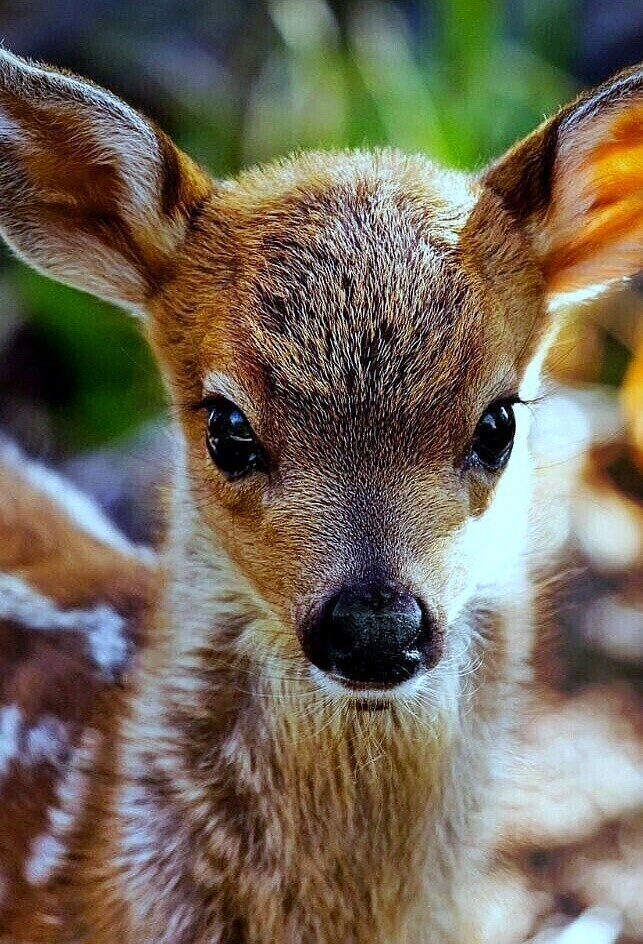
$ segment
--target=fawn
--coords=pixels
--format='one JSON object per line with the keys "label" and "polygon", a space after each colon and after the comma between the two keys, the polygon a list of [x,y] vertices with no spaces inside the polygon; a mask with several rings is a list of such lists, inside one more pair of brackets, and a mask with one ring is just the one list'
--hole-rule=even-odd
{"label": "fawn", "polygon": [[[0,60],[0,226],[12,250],[37,270],[131,310],[140,320],[165,380],[179,435],[159,579],[151,563],[111,547],[94,602],[109,590],[109,567],[149,581],[140,648],[129,682],[98,712],[93,735],[75,755],[65,843],[52,869],[27,869],[38,892],[28,914],[6,924],[2,940],[144,944],[470,944],[481,939],[475,918],[497,783],[518,720],[534,631],[530,600],[528,403],[537,393],[541,363],[565,305],[635,274],[643,262],[643,71],[633,68],[567,106],[491,166],[474,175],[440,170],[423,157],[395,152],[306,153],[221,181],[212,180],[145,117],[92,83],[2,52]],[[69,555],[47,587],[61,608],[86,605],[56,587],[82,585],[84,555]],[[23,620],[29,625],[29,598],[43,587],[23,582]],[[29,528],[29,500],[13,529]],[[13,463],[14,488],[22,481],[21,463]]]}

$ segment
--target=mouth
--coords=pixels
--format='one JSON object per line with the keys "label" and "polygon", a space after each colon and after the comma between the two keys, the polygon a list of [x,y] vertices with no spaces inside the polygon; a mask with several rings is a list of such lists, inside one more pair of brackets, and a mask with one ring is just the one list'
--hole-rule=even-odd
{"label": "mouth", "polygon": [[395,703],[405,696],[409,696],[416,691],[419,679],[418,675],[404,681],[387,683],[381,682],[362,682],[349,679],[335,673],[327,673],[311,665],[311,673],[316,682],[326,691],[335,696],[341,696],[349,698],[356,710],[361,711],[384,711],[393,707]]}
{"label": "mouth", "polygon": [[399,683],[376,682],[359,682],[351,680],[339,675],[333,674],[329,674],[327,677],[351,691],[358,692],[383,692],[392,690],[399,687]]}
{"label": "mouth", "polygon": [[376,700],[374,699],[370,701],[354,701],[354,709],[359,712],[381,712],[389,710],[392,706],[392,702],[389,700]]}

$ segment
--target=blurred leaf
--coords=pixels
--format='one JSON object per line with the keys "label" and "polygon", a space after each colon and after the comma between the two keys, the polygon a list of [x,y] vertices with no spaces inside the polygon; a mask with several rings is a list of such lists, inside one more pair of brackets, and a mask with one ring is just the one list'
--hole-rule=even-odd
{"label": "blurred leaf", "polygon": [[132,318],[86,295],[47,280],[23,266],[15,269],[16,290],[25,310],[48,337],[60,360],[74,380],[75,393],[71,403],[62,404],[54,416],[63,447],[76,449],[89,447],[124,434],[143,420],[158,413],[163,404],[161,382],[151,353],[138,331]]}

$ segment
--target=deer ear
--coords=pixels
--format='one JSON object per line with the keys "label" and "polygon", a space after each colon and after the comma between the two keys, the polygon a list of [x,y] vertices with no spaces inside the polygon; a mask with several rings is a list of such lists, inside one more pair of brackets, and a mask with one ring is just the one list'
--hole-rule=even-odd
{"label": "deer ear", "polygon": [[593,295],[614,282],[634,275],[643,268],[643,69],[638,65],[562,109],[483,173],[482,182],[499,196],[507,209],[526,229],[545,280],[551,307],[576,298]]}
{"label": "deer ear", "polygon": [[74,76],[32,64],[0,49],[0,231],[18,255],[41,272],[141,314],[148,299],[163,278],[186,233],[190,217],[211,191],[212,183],[158,128],[115,96]]}

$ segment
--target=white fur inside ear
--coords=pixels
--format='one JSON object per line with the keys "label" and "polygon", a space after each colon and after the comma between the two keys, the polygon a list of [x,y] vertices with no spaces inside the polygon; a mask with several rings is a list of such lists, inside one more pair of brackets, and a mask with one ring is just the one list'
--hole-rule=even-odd
{"label": "white fur inside ear", "polygon": [[54,275],[57,280],[73,287],[80,288],[96,297],[120,306],[142,321],[146,319],[146,306],[142,300],[147,293],[147,285],[140,272],[120,253],[96,240],[91,241],[91,265],[87,265],[88,240],[80,234],[68,233],[63,240],[55,233],[44,233],[40,238],[38,253],[44,257],[42,262],[36,257],[31,246],[24,251],[12,238],[6,236],[19,258],[46,276]]}
{"label": "white fur inside ear", "polygon": [[[589,101],[579,114],[572,112],[561,124],[554,173],[551,201],[544,224],[536,228],[534,235],[537,252],[544,261],[550,284],[549,307],[553,310],[593,299],[616,283],[634,275],[643,268],[643,188],[641,184],[641,163],[643,159],[643,99],[633,93],[628,97],[610,104]],[[626,77],[620,84],[624,85],[629,81]]]}
{"label": "white fur inside ear", "polygon": [[570,288],[569,290],[552,293],[548,296],[547,302],[547,306],[550,312],[555,313],[570,309],[582,304],[591,302],[613,286],[618,284],[621,280],[619,279],[606,280],[603,284],[585,286],[580,288]]}
{"label": "white fur inside ear", "polygon": [[[148,122],[127,104],[108,92],[76,78],[32,65],[3,50],[0,53],[0,61],[3,71],[9,66],[20,79],[16,94],[23,90],[24,98],[45,114],[76,111],[77,117],[76,133],[82,138],[86,137],[89,161],[98,165],[102,163],[116,167],[124,185],[124,197],[130,213],[152,218],[159,216],[158,197],[161,180],[160,173],[162,162],[157,136]],[[16,145],[35,146],[36,135],[30,134],[29,129],[0,110],[0,134]]]}
{"label": "white fur inside ear", "polygon": [[[0,49],[0,230],[19,257],[40,271],[143,316],[148,289],[146,268],[136,262],[136,251],[158,260],[173,252],[184,236],[186,221],[181,213],[173,217],[166,213],[161,200],[165,170],[165,158],[159,136],[147,120],[115,96],[82,80],[26,62]],[[54,175],[47,172],[48,156],[55,168],[61,146],[61,127],[70,129],[68,138],[88,180],[94,167],[98,174],[110,167],[119,183],[113,187],[114,214],[126,224],[124,230],[96,226],[95,234],[86,225],[74,230],[64,209],[68,205],[82,210],[87,191],[75,194],[73,177],[61,180],[58,192]]]}

